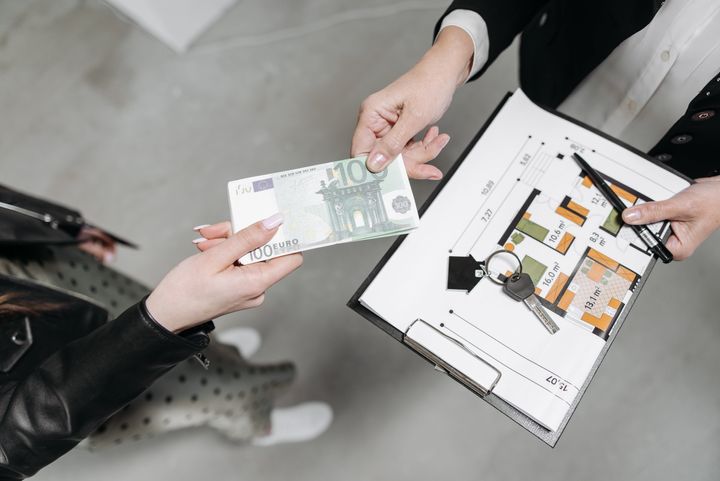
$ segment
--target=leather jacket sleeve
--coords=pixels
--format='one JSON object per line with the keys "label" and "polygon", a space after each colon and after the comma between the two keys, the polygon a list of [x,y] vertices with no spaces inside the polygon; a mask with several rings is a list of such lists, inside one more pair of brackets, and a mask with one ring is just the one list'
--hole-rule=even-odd
{"label": "leather jacket sleeve", "polygon": [[0,387],[0,480],[20,480],[32,475],[70,450],[126,404],[139,395],[157,379],[178,363],[202,351],[209,344],[209,337],[205,332],[194,330],[181,335],[171,333],[154,321],[142,301],[130,308],[114,320],[62,348],[24,379]]}

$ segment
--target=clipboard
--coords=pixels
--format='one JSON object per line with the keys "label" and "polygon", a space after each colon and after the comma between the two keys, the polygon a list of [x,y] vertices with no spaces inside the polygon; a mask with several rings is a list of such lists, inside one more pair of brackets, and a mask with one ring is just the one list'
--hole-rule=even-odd
{"label": "clipboard", "polygon": [[[448,346],[453,345],[452,351],[457,353],[458,359],[464,355],[466,366],[475,359],[475,367],[484,371],[479,375],[487,381],[480,383],[476,382],[446,359],[438,357],[427,345],[414,339],[429,333],[428,329],[436,329],[422,318],[418,318],[404,331],[397,328],[361,303],[360,299],[373,281],[407,238],[407,234],[397,239],[346,304],[352,309],[406,347],[433,365],[435,369],[444,373],[491,405],[549,446],[555,447],[626,319],[656,262],[652,260],[635,287],[632,295],[613,324],[612,330],[605,339],[605,343],[558,428],[553,431],[540,424],[493,392],[503,375],[490,356],[484,356],[452,338],[444,339]],[[419,210],[421,218],[450,181],[478,142],[483,136],[513,94],[508,92],[491,115]],[[634,148],[593,128],[553,110],[540,107],[554,115],[572,123],[617,145],[668,171],[691,184],[692,180]],[[442,339],[443,333],[438,331],[434,339]],[[670,236],[670,229],[665,229],[664,238]]]}

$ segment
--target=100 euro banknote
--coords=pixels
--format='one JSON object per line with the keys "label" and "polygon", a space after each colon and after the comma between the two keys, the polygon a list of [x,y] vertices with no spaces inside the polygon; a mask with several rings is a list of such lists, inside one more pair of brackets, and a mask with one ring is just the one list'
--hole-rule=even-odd
{"label": "100 euro banknote", "polygon": [[228,187],[233,232],[236,232],[258,221],[278,213],[283,214],[284,222],[270,242],[242,257],[240,261],[244,264],[267,260],[286,254],[342,243],[402,234],[419,227],[419,216],[401,155],[393,161],[382,173],[372,173],[366,169],[364,157],[342,160],[229,182]]}

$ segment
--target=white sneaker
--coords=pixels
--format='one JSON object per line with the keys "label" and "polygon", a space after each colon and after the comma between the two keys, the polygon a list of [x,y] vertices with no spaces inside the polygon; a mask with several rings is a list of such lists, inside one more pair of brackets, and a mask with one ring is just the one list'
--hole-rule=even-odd
{"label": "white sneaker", "polygon": [[252,444],[256,446],[269,446],[280,443],[297,442],[307,441],[316,438],[326,431],[332,422],[333,414],[331,407],[327,404],[322,402],[309,402],[286,408],[275,408],[271,413],[271,431],[269,435],[252,439]]}
{"label": "white sneaker", "polygon": [[234,327],[216,332],[215,337],[219,342],[231,345],[237,348],[241,355],[246,359],[250,357],[259,350],[261,343],[261,337],[258,331],[252,328],[240,327]]}

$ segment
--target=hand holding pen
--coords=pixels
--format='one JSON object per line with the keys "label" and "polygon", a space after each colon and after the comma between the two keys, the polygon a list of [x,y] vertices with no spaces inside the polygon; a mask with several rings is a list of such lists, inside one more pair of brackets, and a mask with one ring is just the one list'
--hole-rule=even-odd
{"label": "hand holding pen", "polygon": [[673,255],[675,260],[684,260],[691,256],[698,247],[716,230],[720,227],[720,176],[712,177],[695,179],[696,183],[690,186],[676,195],[666,200],[646,203],[626,209],[623,213],[623,221],[629,225],[643,225],[665,220],[671,221],[672,233],[664,245]]}
{"label": "hand holding pen", "polygon": [[[690,186],[676,195],[666,200],[645,203],[627,208],[593,168],[578,154],[573,154],[574,159],[588,175],[593,182],[618,212],[622,212],[623,221],[631,227],[657,256],[666,263],[675,260],[683,260],[689,257],[701,243],[720,227],[720,177],[696,179],[697,183]],[[665,244],[645,226],[662,221],[670,221],[672,233]]]}

